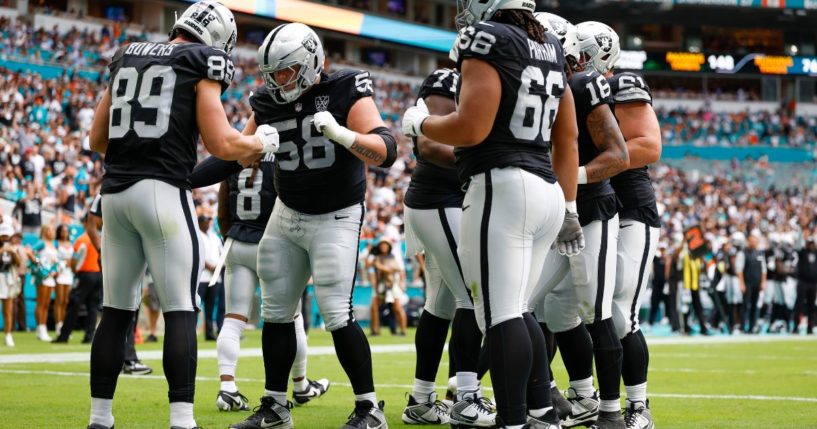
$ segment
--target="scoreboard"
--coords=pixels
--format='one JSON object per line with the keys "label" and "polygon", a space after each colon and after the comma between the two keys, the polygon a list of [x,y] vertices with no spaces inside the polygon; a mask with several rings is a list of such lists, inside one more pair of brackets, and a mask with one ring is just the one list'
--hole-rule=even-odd
{"label": "scoreboard", "polygon": [[817,77],[817,57],[769,55],[755,53],[743,55],[737,55],[717,53],[684,52],[672,51],[661,53],[649,53],[642,51],[622,51],[621,58],[617,64],[618,68],[629,70],[662,71],[692,72],[728,74],[752,74],[775,75],[810,76]]}

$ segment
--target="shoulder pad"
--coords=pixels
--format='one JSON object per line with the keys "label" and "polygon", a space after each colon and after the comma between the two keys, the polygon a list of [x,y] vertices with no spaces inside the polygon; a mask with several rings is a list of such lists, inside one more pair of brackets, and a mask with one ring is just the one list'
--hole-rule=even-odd
{"label": "shoulder pad", "polygon": [[623,72],[613,76],[609,79],[613,92],[613,101],[617,103],[641,102],[652,103],[652,98],[650,89],[643,77],[631,72]]}
{"label": "shoulder pad", "polygon": [[357,100],[361,98],[374,96],[374,84],[370,72],[357,69],[347,69],[330,74],[326,82],[332,85],[330,92],[338,95],[341,100],[349,100],[349,107]]}
{"label": "shoulder pad", "polygon": [[424,98],[433,95],[437,95],[450,98],[455,98],[460,75],[456,70],[443,68],[435,71],[424,80],[420,87],[418,94],[418,98]]}
{"label": "shoulder pad", "polygon": [[235,67],[229,55],[222,50],[200,44],[195,44],[188,52],[188,57],[192,67],[204,78],[216,81],[222,84],[222,91],[226,90],[232,82],[235,72]]}
{"label": "shoulder pad", "polygon": [[499,54],[496,51],[495,46],[507,40],[511,37],[508,30],[505,25],[486,22],[479,22],[471,26],[465,28],[460,31],[457,38],[457,46],[459,53],[459,61],[469,58],[475,58],[489,60]]}
{"label": "shoulder pad", "polygon": [[250,106],[256,118],[256,123],[261,124],[266,123],[265,120],[278,106],[274,101],[267,88],[263,85],[253,90],[253,92],[250,96],[249,100]]}

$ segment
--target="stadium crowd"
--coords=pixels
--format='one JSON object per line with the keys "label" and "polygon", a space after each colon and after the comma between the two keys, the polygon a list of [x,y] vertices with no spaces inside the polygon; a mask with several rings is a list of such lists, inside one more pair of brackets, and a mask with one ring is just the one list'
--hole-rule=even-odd
{"label": "stadium crowd", "polygon": [[[75,30],[67,32],[34,28],[16,19],[0,18],[0,58],[57,63],[70,70],[57,79],[45,79],[36,74],[0,68],[0,101],[5,108],[0,113],[0,192],[9,203],[3,211],[4,251],[20,256],[14,264],[3,259],[7,282],[3,302],[23,302],[19,279],[27,272],[38,279],[37,325],[45,326],[51,293],[50,284],[56,285],[55,322],[64,316],[68,293],[63,286],[71,287],[68,226],[79,224],[98,190],[103,169],[102,160],[89,150],[87,139],[96,99],[104,90],[108,76],[103,66],[120,44],[146,36],[129,37],[113,24],[98,34]],[[704,333],[720,324],[724,331],[760,331],[752,319],[759,305],[739,307],[737,316],[727,314],[720,299],[721,280],[734,273],[734,256],[728,246],[748,247],[754,240],[759,252],[775,253],[779,249],[796,253],[805,245],[813,249],[817,230],[813,213],[817,212],[817,190],[800,187],[781,189],[753,185],[754,169],[711,171],[701,176],[663,165],[653,169],[664,227],[661,249],[666,258],[657,258],[653,291],[653,313],[664,296],[672,296],[666,311],[674,331],[682,331],[675,309],[698,311],[702,300],[696,298],[698,286],[712,292],[712,299],[703,299],[703,307],[712,308],[712,317],[697,313]],[[658,110],[666,144],[808,146],[817,141],[817,118],[792,117],[787,111],[730,114],[707,111]],[[403,197],[415,165],[411,144],[398,129],[400,116],[414,99],[416,86],[406,82],[376,79],[376,101],[387,125],[398,138],[398,160],[391,169],[370,168],[368,176],[367,212],[362,230],[365,249],[386,238],[399,250],[403,220]],[[234,84],[225,96],[225,109],[232,125],[240,130],[251,113],[246,99],[253,87],[261,84],[253,60],[237,58]],[[783,292],[787,318],[797,330],[797,311],[810,315],[807,332],[814,326],[815,277],[800,279],[810,284],[801,291],[812,298],[791,298],[792,292]],[[699,225],[709,246],[702,256],[686,257],[684,232]],[[194,192],[200,217],[216,214],[217,187]],[[9,304],[18,314],[7,314],[4,324],[10,330],[10,320],[17,321],[19,330],[27,330],[23,305]],[[420,283],[421,263],[407,257],[408,283]],[[788,273],[784,277],[817,275],[804,260],[805,270]],[[97,71],[96,81],[77,77],[79,69]],[[743,302],[758,302],[760,296],[749,289]],[[694,281],[687,267],[696,263],[700,265]],[[763,294],[777,300],[771,286]],[[50,336],[38,327],[38,337],[46,339]]]}

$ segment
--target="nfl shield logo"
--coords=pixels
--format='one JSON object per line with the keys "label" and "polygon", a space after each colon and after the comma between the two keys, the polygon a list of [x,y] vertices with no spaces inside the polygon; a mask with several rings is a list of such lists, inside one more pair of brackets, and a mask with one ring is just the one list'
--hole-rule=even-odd
{"label": "nfl shield logo", "polygon": [[328,107],[329,101],[329,96],[327,95],[322,95],[324,96],[320,96],[316,97],[315,102],[316,110],[320,112],[321,111],[326,111]]}
{"label": "nfl shield logo", "polygon": [[301,103],[296,103],[294,107],[296,112],[301,112],[303,107]]}

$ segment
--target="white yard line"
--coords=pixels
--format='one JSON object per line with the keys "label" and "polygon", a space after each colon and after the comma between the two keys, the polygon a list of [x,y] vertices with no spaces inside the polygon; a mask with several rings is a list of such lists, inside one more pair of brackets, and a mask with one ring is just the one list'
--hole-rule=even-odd
{"label": "white yard line", "polygon": [[[732,400],[777,401],[789,401],[798,402],[817,403],[817,397],[795,397],[779,396],[757,395],[729,395],[707,394],[661,393],[650,392],[649,397],[681,399],[707,399]],[[0,369],[0,374],[37,375],[44,375],[74,377],[88,378],[89,374],[85,372],[73,372],[42,370],[22,370]],[[164,376],[158,375],[121,375],[120,377],[132,379],[159,380],[165,381]],[[409,384],[377,384],[377,388],[392,389],[405,389],[410,390],[413,386]],[[264,383],[264,379],[241,378],[237,378],[237,382]],[[220,379],[216,377],[204,377],[198,376],[196,381],[216,382]],[[336,386],[351,387],[350,383],[340,382],[331,383]],[[484,387],[485,390],[493,390],[489,387]],[[443,386],[436,386],[442,390]]]}
{"label": "white yard line", "polygon": [[[720,344],[764,343],[791,342],[817,342],[817,338],[802,336],[750,336],[686,337],[647,337],[649,344],[657,346],[667,345]],[[32,363],[57,363],[88,362],[90,350],[82,352],[72,352],[52,353],[48,352],[24,354],[0,354],[0,365],[7,364]],[[413,353],[415,349],[413,344],[396,344],[392,345],[371,345],[372,354],[395,353]],[[335,355],[334,346],[310,346],[308,354],[312,356],[322,356]],[[149,360],[160,360],[162,356],[162,350],[138,351],[140,359]],[[800,357],[765,355],[751,355],[744,358],[749,359],[772,360],[777,359],[781,360],[804,359]],[[241,348],[240,357],[262,357],[262,348]],[[199,349],[197,358],[204,359],[213,359],[217,357],[215,349]],[[685,352],[665,355],[672,357],[703,357],[715,355]],[[661,352],[657,351],[654,356],[665,356]]]}

